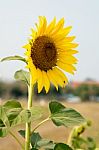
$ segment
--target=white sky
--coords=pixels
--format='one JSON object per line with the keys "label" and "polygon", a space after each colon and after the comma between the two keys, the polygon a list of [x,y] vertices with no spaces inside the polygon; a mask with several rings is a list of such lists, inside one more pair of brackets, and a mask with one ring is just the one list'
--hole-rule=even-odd
{"label": "white sky", "polygon": [[[73,80],[83,80],[88,77],[95,79],[99,81],[99,0],[0,0],[0,58],[3,57],[13,55],[23,55],[24,51],[25,50],[21,47],[27,42],[27,38],[28,38],[30,33],[30,29],[34,24],[37,20],[39,15],[44,15],[47,17],[48,21],[52,20],[55,15],[59,20],[62,17],[64,17],[66,21],[66,25],[72,25],[73,27],[71,34],[76,35],[76,40],[79,44],[78,51],[79,49],[79,53],[77,56],[79,60],[77,72],[75,75],[70,77]],[[21,63],[17,61],[12,61],[8,62],[0,63],[0,79],[9,79],[9,80],[13,79],[13,75],[15,71],[19,69],[24,68],[24,63]]]}

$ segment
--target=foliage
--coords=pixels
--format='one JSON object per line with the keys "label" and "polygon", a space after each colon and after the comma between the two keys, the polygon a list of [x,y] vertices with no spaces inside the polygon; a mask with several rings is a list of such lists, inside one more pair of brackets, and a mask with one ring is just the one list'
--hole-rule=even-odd
{"label": "foliage", "polygon": [[[11,101],[8,101],[0,107],[0,137],[4,137],[9,133],[11,133],[11,129],[17,125],[36,120],[41,117],[42,113],[41,115],[42,110],[38,107],[32,107],[29,111],[28,109],[24,109],[19,102],[13,100],[9,100]],[[62,126],[69,127],[80,124],[80,123],[85,122],[85,120],[78,112],[73,109],[69,108],[67,108],[63,105],[58,102],[54,101],[50,102],[49,105],[50,112],[49,116],[47,120],[52,120],[55,125],[58,126]],[[43,139],[40,135],[39,133],[34,132],[37,127],[39,127],[39,125],[37,125],[37,126],[33,131],[31,134],[31,143],[32,147],[31,150],[35,149],[36,150],[40,150],[38,149],[42,148],[46,150],[59,150],[60,148],[64,150],[64,149],[73,150],[69,146],[63,143],[56,143],[52,141],[47,139]],[[25,137],[25,131],[23,130],[19,130],[21,131],[17,131],[24,137]]]}
{"label": "foliage", "polygon": [[86,129],[91,125],[89,121],[79,126],[74,127],[72,131],[71,132],[68,143],[69,143],[74,150],[79,150],[77,149],[86,150],[96,150],[97,146],[95,140],[91,137],[86,137],[86,138],[82,136],[83,132],[85,132]]}
{"label": "foliage", "polygon": [[42,113],[41,108],[37,107],[32,107],[31,110],[26,109],[22,108],[21,104],[19,102],[12,100],[8,101],[4,104],[5,105],[0,106],[0,137],[4,137],[5,136],[10,132],[11,128],[17,125],[28,122],[33,121],[39,119],[42,115]]}
{"label": "foliage", "polygon": [[11,96],[15,98],[19,98],[25,95],[24,94],[24,93],[21,89],[21,88],[16,85],[17,86],[15,86],[11,89],[10,94],[13,95]]}
{"label": "foliage", "polygon": [[17,70],[19,71],[15,72],[14,78],[17,80],[20,80],[24,82],[29,86],[30,81],[29,72],[22,70]]}
{"label": "foliage", "polygon": [[83,100],[81,101],[95,100],[98,95],[99,97],[99,86],[97,85],[90,85],[86,84],[82,84],[75,89],[75,94],[81,98]]}
{"label": "foliage", "polygon": [[51,112],[51,116],[50,117],[53,122],[56,126],[62,126],[62,125],[66,127],[69,127],[74,126],[81,123],[85,121],[85,120],[78,112],[71,108],[67,108],[61,104],[55,101],[53,101],[49,103],[49,107]]}
{"label": "foliage", "polygon": [[[43,139],[39,133],[38,132],[34,132],[33,134],[32,132],[31,139],[30,137],[31,141],[30,139],[32,147],[31,150],[38,150],[42,148],[42,149],[47,150],[72,150],[71,146],[70,148],[69,145],[62,143],[56,143],[48,139]],[[25,138],[25,131],[21,131],[23,130],[19,131],[20,135],[24,138]]]}
{"label": "foliage", "polygon": [[7,91],[7,89],[4,83],[2,82],[0,82],[0,97],[3,97]]}

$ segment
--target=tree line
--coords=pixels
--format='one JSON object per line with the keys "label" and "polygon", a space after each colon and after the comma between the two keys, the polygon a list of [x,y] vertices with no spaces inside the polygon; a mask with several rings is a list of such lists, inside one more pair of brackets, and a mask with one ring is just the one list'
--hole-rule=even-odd
{"label": "tree line", "polygon": [[[40,97],[42,97],[46,99],[50,99],[51,98],[55,99],[59,99],[59,100],[68,98],[68,95],[77,96],[83,101],[89,101],[96,100],[98,99],[99,101],[99,85],[93,85],[95,84],[90,85],[83,83],[78,86],[76,87],[75,88],[70,85],[72,84],[70,84],[64,88],[59,87],[58,91],[54,88],[55,87],[51,85],[51,86],[50,90],[48,94],[46,94],[44,88],[40,94],[38,94],[37,89],[37,85],[34,86],[34,93],[35,99],[40,99]],[[0,81],[0,98],[3,99],[8,99],[12,98],[12,97],[16,99],[19,98],[27,98],[27,88],[24,83],[18,81],[16,82],[7,83],[2,81]]]}

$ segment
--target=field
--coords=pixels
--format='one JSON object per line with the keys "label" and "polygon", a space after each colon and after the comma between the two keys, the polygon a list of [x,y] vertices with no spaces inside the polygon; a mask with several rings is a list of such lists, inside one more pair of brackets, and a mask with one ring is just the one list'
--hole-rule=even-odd
{"label": "field", "polygon": [[[70,103],[65,103],[64,102],[65,106],[74,108],[80,112],[84,117],[85,115],[85,119],[86,117],[87,119],[92,121],[92,126],[88,128],[86,132],[85,131],[84,136],[91,136],[95,138],[97,142],[98,146],[99,144],[99,103],[95,103],[91,102],[93,103],[74,103],[76,104]],[[49,121],[50,122],[45,122],[47,123],[43,125],[36,131],[39,131],[42,136],[42,137],[50,139],[59,142],[57,141],[66,142],[67,139],[71,129],[66,128],[62,127],[58,127],[58,128],[54,125],[53,124],[53,123]],[[10,136],[12,135],[8,135],[8,136],[4,138],[0,138],[0,150],[21,150],[20,146],[19,145],[13,138],[13,137]],[[43,104],[45,105],[43,106],[46,112],[44,118],[48,113],[47,108],[47,104]],[[13,133],[17,134],[17,131],[19,127],[15,128],[17,129],[13,129]],[[19,135],[18,135],[22,143],[23,141],[24,143],[24,139]],[[22,128],[24,128],[23,124],[21,127]],[[39,105],[39,103],[36,103],[36,105]],[[23,105],[26,105],[24,102]],[[36,124],[35,122],[34,125]]]}

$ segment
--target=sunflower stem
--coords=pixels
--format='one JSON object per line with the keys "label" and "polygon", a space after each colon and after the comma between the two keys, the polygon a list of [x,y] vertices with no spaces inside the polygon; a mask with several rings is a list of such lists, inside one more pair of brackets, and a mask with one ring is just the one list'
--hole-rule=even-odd
{"label": "sunflower stem", "polygon": [[[31,121],[26,123],[26,128],[25,141],[25,150],[30,150],[30,141],[31,127]],[[28,88],[28,108],[30,111],[31,106],[32,108],[32,103],[33,91],[32,78],[30,74],[30,86]]]}

